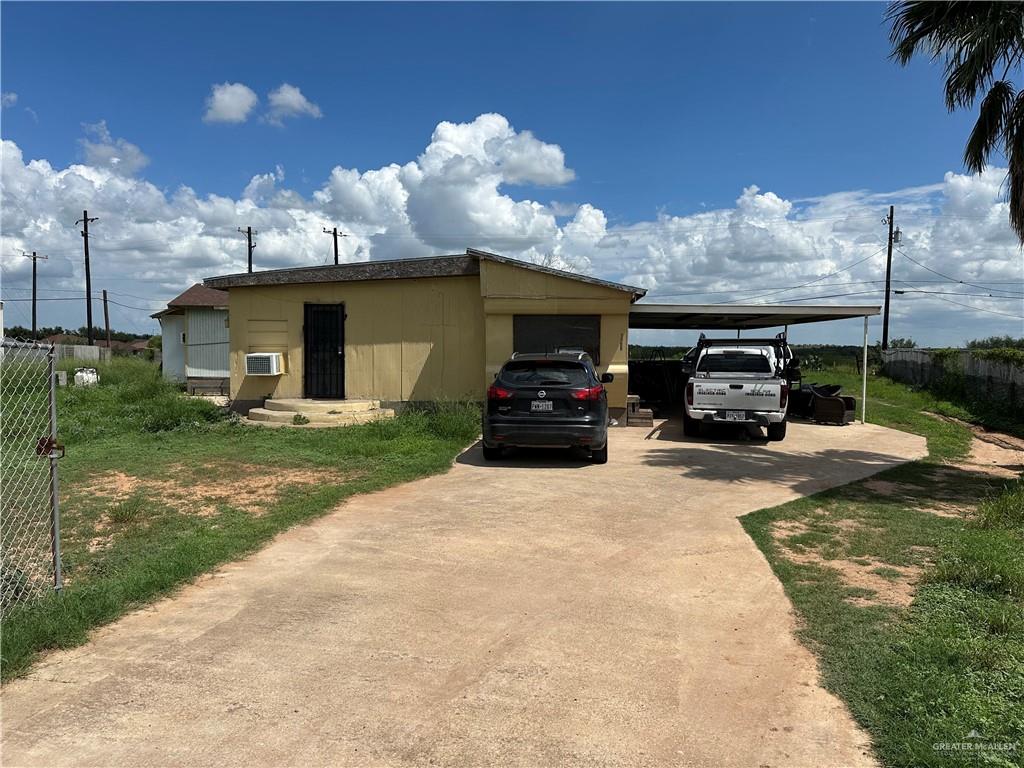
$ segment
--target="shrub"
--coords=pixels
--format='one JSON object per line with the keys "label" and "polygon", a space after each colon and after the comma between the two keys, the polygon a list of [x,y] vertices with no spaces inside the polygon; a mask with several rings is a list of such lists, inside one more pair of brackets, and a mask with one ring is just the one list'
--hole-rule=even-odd
{"label": "shrub", "polygon": [[1015,528],[1024,530],[1024,481],[1018,481],[1017,484],[999,496],[984,500],[978,507],[979,524],[986,528]]}
{"label": "shrub", "polygon": [[480,408],[476,403],[448,401],[441,401],[416,409],[425,415],[425,427],[428,432],[445,440],[460,442],[467,442],[473,440],[479,435],[481,426],[481,413]]}
{"label": "shrub", "polygon": [[966,528],[958,533],[957,537],[939,559],[929,580],[953,584],[982,593],[1009,595],[1017,600],[1024,596],[1024,560],[1021,556],[1022,541],[1018,537],[1009,535],[1001,530]]}
{"label": "shrub", "polygon": [[[203,399],[185,397],[177,384],[163,379],[157,367],[151,363],[134,358],[116,358],[110,362],[87,366],[97,368],[100,380],[98,385],[90,387],[67,386],[58,391],[58,431],[63,441],[71,443],[132,432],[158,432],[197,427],[227,418],[223,410]],[[66,360],[59,363],[60,368],[69,371],[69,381],[73,376],[73,368],[86,367],[81,361]]]}

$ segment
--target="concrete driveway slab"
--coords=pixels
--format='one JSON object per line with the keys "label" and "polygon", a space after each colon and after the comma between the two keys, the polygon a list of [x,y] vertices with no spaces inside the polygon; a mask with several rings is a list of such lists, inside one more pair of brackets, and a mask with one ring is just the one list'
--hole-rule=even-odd
{"label": "concrete driveway slab", "polygon": [[569,454],[529,453],[486,465],[477,446],[463,454],[449,473],[351,500],[323,519],[285,533],[256,555],[223,568],[171,597],[97,632],[89,645],[52,655],[3,690],[4,765],[261,766],[306,765],[488,765],[859,766],[872,764],[866,739],[838,700],[820,687],[814,657],[794,639],[795,618],[780,585],[736,518],[745,513],[856,479],[925,454],[924,439],[875,426],[823,427],[793,423],[785,443],[689,440],[670,423],[656,430],[613,429],[609,464],[594,466]]}

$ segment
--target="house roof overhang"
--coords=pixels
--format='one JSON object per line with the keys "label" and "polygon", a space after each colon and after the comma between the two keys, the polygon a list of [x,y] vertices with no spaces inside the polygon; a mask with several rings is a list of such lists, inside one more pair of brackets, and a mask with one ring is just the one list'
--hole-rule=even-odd
{"label": "house roof overhang", "polygon": [[646,293],[645,289],[604,280],[505,257],[479,250],[467,249],[465,254],[389,260],[381,260],[331,265],[268,270],[219,276],[205,279],[203,284],[207,287],[222,290],[244,287],[331,282],[468,276],[479,275],[481,260],[505,264],[631,293],[633,302]]}
{"label": "house roof overhang", "polygon": [[706,305],[672,304],[650,304],[635,303],[629,311],[629,329],[665,329],[730,330],[759,329],[880,315],[880,307],[876,305],[763,305],[714,304]]}

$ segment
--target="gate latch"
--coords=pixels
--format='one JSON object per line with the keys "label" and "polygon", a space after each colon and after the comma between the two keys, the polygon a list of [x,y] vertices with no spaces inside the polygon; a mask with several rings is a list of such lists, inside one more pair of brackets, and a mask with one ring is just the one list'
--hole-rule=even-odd
{"label": "gate latch", "polygon": [[36,449],[36,454],[40,456],[46,455],[50,458],[54,458],[59,459],[64,457],[65,453],[65,448],[63,444],[58,443],[54,437],[48,436],[41,436],[37,442]]}

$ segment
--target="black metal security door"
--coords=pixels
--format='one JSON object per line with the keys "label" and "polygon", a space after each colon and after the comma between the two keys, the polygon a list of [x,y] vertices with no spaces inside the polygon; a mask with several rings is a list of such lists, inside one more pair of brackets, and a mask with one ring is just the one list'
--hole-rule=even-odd
{"label": "black metal security door", "polygon": [[305,304],[304,331],[304,364],[305,396],[311,398],[344,398],[344,323],[345,313],[343,304]]}

